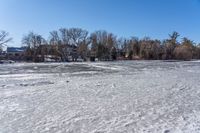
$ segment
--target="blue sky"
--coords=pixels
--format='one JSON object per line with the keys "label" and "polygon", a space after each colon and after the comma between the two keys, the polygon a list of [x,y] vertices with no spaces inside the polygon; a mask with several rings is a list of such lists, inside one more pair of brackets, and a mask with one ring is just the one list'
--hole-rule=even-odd
{"label": "blue sky", "polygon": [[0,0],[0,29],[8,31],[13,39],[12,43],[8,44],[11,46],[21,46],[21,38],[30,31],[33,31],[44,36],[47,40],[50,31],[58,29],[62,27],[68,28],[73,27],[78,27],[86,29],[90,32],[97,30],[106,30],[115,34],[120,37],[125,37],[136,36],[140,38],[147,36],[153,38],[164,39],[168,37],[168,34],[174,31],[178,31],[183,36],[188,37],[196,42],[200,43],[200,0]]}

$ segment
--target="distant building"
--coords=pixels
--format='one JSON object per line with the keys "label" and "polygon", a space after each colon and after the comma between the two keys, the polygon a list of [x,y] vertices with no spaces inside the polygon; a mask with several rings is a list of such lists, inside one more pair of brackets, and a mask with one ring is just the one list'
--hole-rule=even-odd
{"label": "distant building", "polygon": [[25,54],[24,53],[26,49],[25,47],[7,47],[7,54],[13,55],[17,56],[21,54]]}
{"label": "distant building", "polygon": [[26,48],[27,47],[7,47],[6,56],[8,59],[13,60],[19,61],[24,59]]}

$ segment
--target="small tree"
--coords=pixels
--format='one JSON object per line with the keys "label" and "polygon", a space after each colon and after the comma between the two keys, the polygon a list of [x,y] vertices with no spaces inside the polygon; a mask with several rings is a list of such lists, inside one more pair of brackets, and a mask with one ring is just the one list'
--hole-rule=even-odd
{"label": "small tree", "polygon": [[5,45],[13,39],[8,37],[9,35],[9,33],[5,31],[0,31],[0,50],[2,50],[4,45]]}

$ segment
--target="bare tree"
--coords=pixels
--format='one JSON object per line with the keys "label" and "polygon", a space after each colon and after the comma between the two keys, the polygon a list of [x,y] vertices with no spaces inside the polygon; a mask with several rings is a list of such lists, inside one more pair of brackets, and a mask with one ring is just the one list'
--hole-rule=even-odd
{"label": "bare tree", "polygon": [[65,61],[67,61],[68,60],[69,52],[68,52],[70,44],[69,45],[70,38],[68,33],[68,29],[64,28],[60,28],[62,29],[59,29],[59,34],[60,32],[59,37],[60,40],[59,40],[61,44],[62,45],[57,47],[59,47],[59,51],[58,49],[59,53],[63,54],[62,55],[62,59]]}
{"label": "bare tree", "polygon": [[56,51],[54,53],[54,55],[61,57],[62,61],[66,61],[67,59],[66,54],[65,56],[65,51],[62,46],[63,46],[62,43],[61,38],[59,34],[59,32],[54,30],[55,31],[50,32],[50,36],[49,39],[50,37],[49,44],[51,45],[52,49],[52,51]]}
{"label": "bare tree", "polygon": [[101,60],[109,60],[113,58],[113,57],[116,58],[116,54],[117,42],[116,36],[115,36],[111,33],[109,33],[105,31],[95,31],[97,32],[92,33],[90,39],[91,37],[92,46],[92,50],[95,50],[96,56],[97,57]]}
{"label": "bare tree", "polygon": [[136,37],[132,37],[130,41],[131,48],[133,52],[134,57],[135,56],[139,55],[140,48],[139,43],[139,39]]}
{"label": "bare tree", "polygon": [[68,33],[68,29],[64,28],[60,28],[62,29],[59,29],[60,33],[60,39],[63,45],[68,45],[69,43],[70,38]]}
{"label": "bare tree", "polygon": [[[79,56],[86,56],[87,47],[88,43],[88,31],[84,30],[80,28],[70,28],[67,33],[69,40],[69,44],[73,46],[71,47],[76,47],[78,48],[73,50],[74,52],[72,54],[73,61],[76,61],[78,57]],[[84,58],[86,57],[82,57]]]}
{"label": "bare tree", "polygon": [[170,38],[164,41],[165,49],[165,53],[166,59],[173,59],[174,57],[174,55],[173,54],[176,47],[177,45],[178,47],[178,41],[177,40],[179,36],[180,36],[178,32],[172,32],[174,33],[170,34],[169,35]]}
{"label": "bare tree", "polygon": [[73,59],[73,60],[77,60],[78,56],[78,54],[82,56],[84,59],[87,54],[88,46],[88,31],[78,28],[72,28],[68,29],[64,28],[62,28],[57,31],[54,31],[50,32],[50,44],[55,46],[55,50],[56,50],[59,56],[61,56],[61,57],[63,61],[67,61],[68,60],[68,56],[71,55]]}
{"label": "bare tree", "polygon": [[132,38],[127,40],[126,43],[126,58],[127,56],[130,60],[131,59],[135,58],[135,56],[138,56],[140,51],[139,39],[136,37],[132,37]]}
{"label": "bare tree", "polygon": [[88,39],[86,39],[86,40],[79,44],[78,48],[77,46],[77,51],[81,57],[82,58],[85,60],[87,60],[87,59],[89,52],[88,45],[90,44],[90,40]]}
{"label": "bare tree", "polygon": [[0,31],[0,48],[1,50],[3,46],[7,44],[6,43],[10,42],[12,39],[13,38],[8,37],[9,35],[9,33],[5,31]]}
{"label": "bare tree", "polygon": [[53,31],[51,32],[50,33],[50,44],[53,45],[57,45],[61,44],[61,41],[59,35],[57,31]]}
{"label": "bare tree", "polygon": [[69,37],[69,41],[71,45],[73,45],[77,46],[83,42],[88,36],[88,31],[84,30],[80,28],[69,28],[67,33]]}
{"label": "bare tree", "polygon": [[32,32],[31,31],[28,35],[24,36],[22,40],[22,44],[23,44],[27,47],[26,56],[31,59],[33,59],[31,60],[35,62],[39,61],[37,59],[37,57],[39,53],[40,49],[39,49],[41,45],[46,44],[46,42],[44,38],[40,35],[36,34]]}

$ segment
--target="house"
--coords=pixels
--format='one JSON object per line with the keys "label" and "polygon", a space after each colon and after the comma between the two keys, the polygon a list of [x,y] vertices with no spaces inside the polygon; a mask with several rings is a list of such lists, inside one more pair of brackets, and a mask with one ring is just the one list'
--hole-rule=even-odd
{"label": "house", "polygon": [[18,61],[24,60],[25,50],[26,52],[26,47],[7,47],[6,55],[7,59]]}

